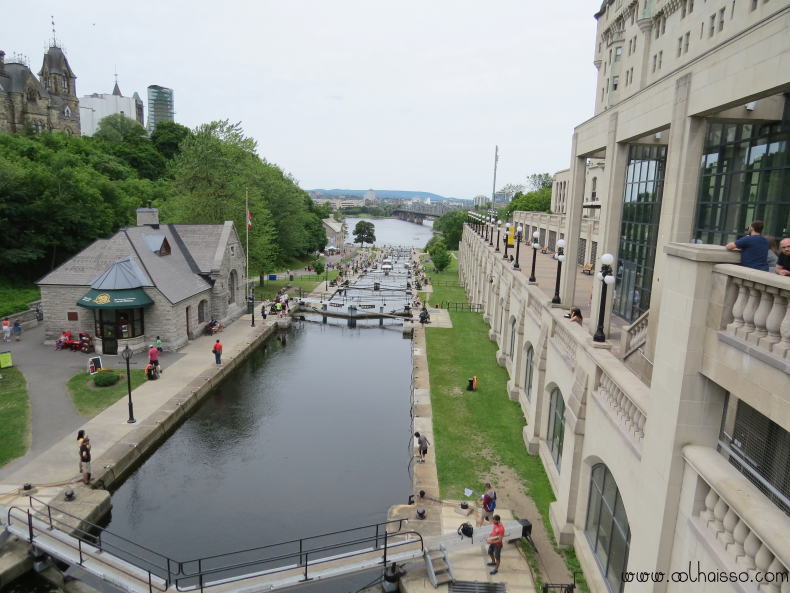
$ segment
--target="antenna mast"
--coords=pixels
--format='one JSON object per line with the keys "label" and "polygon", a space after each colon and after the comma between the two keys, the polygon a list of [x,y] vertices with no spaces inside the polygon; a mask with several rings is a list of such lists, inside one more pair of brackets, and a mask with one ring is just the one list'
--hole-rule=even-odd
{"label": "antenna mast", "polygon": [[492,203],[492,210],[496,210],[495,206],[496,196],[496,179],[498,159],[498,144],[495,149],[495,157],[494,176],[493,180]]}

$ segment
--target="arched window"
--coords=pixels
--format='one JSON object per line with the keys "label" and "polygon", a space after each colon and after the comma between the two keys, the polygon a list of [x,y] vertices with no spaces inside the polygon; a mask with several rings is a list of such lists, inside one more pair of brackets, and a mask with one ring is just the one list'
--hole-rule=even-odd
{"label": "arched window", "polygon": [[547,444],[558,470],[561,470],[561,463],[564,435],[565,421],[564,417],[565,405],[560,389],[555,387],[552,391],[550,397],[547,438]]}
{"label": "arched window", "polygon": [[534,369],[534,349],[530,346],[526,356],[526,366],[524,390],[528,401],[531,401],[531,391]]}
{"label": "arched window", "polygon": [[236,294],[237,274],[235,270],[232,270],[229,276],[228,283],[228,304],[234,303],[236,300]]}
{"label": "arched window", "polygon": [[31,86],[32,87],[28,87],[26,94],[27,100],[30,102],[36,102],[38,95],[35,89]]}
{"label": "arched window", "polygon": [[198,323],[202,323],[206,321],[206,314],[207,300],[203,300],[199,302],[198,309]]}
{"label": "arched window", "polygon": [[623,591],[624,584],[621,579],[621,574],[626,571],[630,547],[630,526],[616,482],[605,464],[597,464],[592,470],[585,533],[610,593],[619,593]]}
{"label": "arched window", "polygon": [[511,324],[511,335],[510,350],[509,355],[512,361],[514,358],[515,349],[517,334],[517,323],[515,317]]}

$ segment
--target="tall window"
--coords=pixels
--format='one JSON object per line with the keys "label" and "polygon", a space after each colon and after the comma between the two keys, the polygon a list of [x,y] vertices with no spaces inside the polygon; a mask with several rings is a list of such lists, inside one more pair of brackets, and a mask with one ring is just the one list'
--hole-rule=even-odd
{"label": "tall window", "polygon": [[619,83],[619,76],[615,76],[614,75],[612,83],[613,82],[612,90],[615,91],[618,89]]}
{"label": "tall window", "polygon": [[511,360],[515,359],[514,358],[515,349],[517,337],[517,323],[515,317],[511,323],[511,333],[510,350],[509,355]]}
{"label": "tall window", "polygon": [[198,307],[198,323],[202,323],[206,321],[206,314],[207,300],[200,300]]}
{"label": "tall window", "polygon": [[628,321],[632,321],[649,309],[659,220],[660,216],[666,158],[666,146],[631,145],[629,149],[629,154],[619,247],[615,291],[613,302],[613,312]]}
{"label": "tall window", "polygon": [[788,131],[783,131],[779,123],[762,125],[717,123],[708,125],[703,156],[696,217],[695,239],[705,243],[723,245],[745,234],[751,221],[757,219],[765,221],[765,234],[780,237],[787,236],[790,231],[790,160],[788,156]]}
{"label": "tall window", "polygon": [[564,415],[565,407],[564,401],[561,392],[558,388],[554,388],[551,393],[550,398],[547,438],[547,444],[558,470],[561,470],[561,464],[565,423]]}
{"label": "tall window", "polygon": [[228,304],[233,304],[236,300],[237,276],[237,272],[234,270],[232,270],[228,278]]}
{"label": "tall window", "polygon": [[531,345],[527,351],[526,360],[526,365],[524,389],[527,400],[531,402],[531,390],[534,371],[534,350]]}
{"label": "tall window", "polygon": [[617,47],[615,53],[615,62],[619,62],[621,61],[622,53],[622,47]]}
{"label": "tall window", "polygon": [[592,470],[585,533],[608,589],[612,593],[619,593],[623,591],[624,584],[620,575],[626,571],[630,547],[630,526],[616,482],[605,464],[598,464]]}

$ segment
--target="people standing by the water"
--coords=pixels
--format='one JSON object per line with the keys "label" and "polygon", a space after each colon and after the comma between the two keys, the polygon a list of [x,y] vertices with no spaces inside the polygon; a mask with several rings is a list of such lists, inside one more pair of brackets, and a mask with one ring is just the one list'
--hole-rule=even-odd
{"label": "people standing by the water", "polygon": [[80,451],[81,469],[83,477],[83,483],[87,485],[90,484],[91,478],[91,446],[89,437],[85,434],[80,447]]}
{"label": "people standing by the water", "polygon": [[216,342],[212,348],[212,350],[215,356],[215,361],[217,365],[221,365],[222,344],[221,344],[219,339],[217,339]]}
{"label": "people standing by the water", "polygon": [[430,444],[425,436],[420,434],[420,432],[415,432],[414,436],[418,439],[419,459],[419,463],[425,463],[425,456],[427,453],[427,449]]}

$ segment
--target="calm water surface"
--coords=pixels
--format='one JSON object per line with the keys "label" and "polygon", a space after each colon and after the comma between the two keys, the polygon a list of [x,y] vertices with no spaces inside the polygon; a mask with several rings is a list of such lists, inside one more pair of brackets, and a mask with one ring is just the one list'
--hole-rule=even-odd
{"label": "calm water surface", "polygon": [[[410,408],[411,342],[402,338],[400,321],[357,321],[354,329],[347,327],[348,320],[308,316],[305,321],[295,321],[284,342],[274,339],[248,359],[222,386],[209,395],[171,437],[113,492],[113,508],[108,530],[179,561],[192,559],[385,521],[389,506],[406,502],[411,491],[410,460]],[[317,591],[352,591],[376,577],[368,573],[353,583],[322,583]]]}
{"label": "calm water surface", "polygon": [[433,221],[424,221],[422,225],[395,219],[384,219],[354,218],[350,217],[345,220],[349,233],[348,241],[353,241],[353,230],[356,224],[361,220],[374,223],[376,239],[375,245],[379,246],[388,245],[397,245],[424,248],[429,239],[433,236]]}

